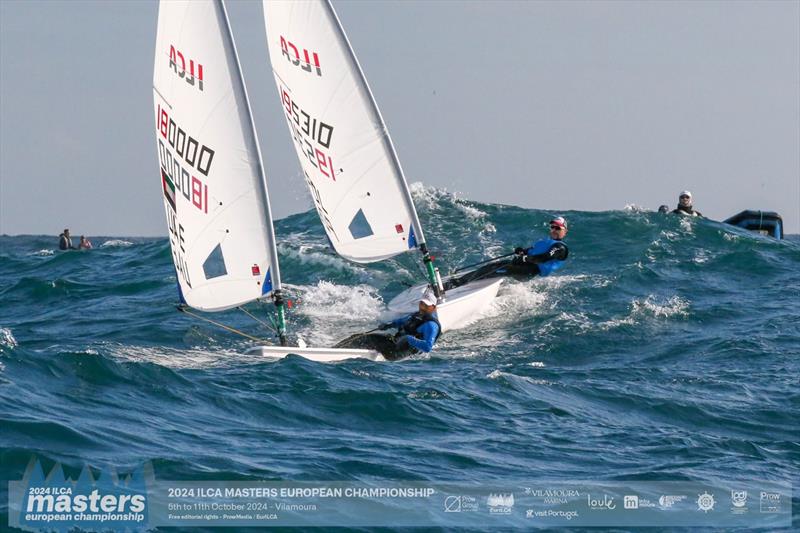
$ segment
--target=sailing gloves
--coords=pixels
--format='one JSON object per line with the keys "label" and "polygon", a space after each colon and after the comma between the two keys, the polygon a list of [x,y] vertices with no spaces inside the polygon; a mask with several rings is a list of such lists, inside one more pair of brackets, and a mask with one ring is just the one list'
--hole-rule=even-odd
{"label": "sailing gloves", "polygon": [[517,247],[513,250],[515,255],[512,259],[512,265],[521,265],[526,263],[526,260],[528,249],[526,249],[521,247]]}

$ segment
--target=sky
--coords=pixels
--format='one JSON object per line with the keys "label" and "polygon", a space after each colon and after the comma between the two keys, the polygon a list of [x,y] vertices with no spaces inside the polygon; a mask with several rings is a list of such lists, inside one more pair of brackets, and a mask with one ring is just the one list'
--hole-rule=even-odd
{"label": "sky", "polygon": [[[468,200],[551,210],[618,210],[632,204],[655,210],[660,204],[676,205],[680,190],[692,190],[696,209],[719,221],[743,209],[775,210],[783,216],[787,233],[800,233],[800,1],[548,2],[372,2],[332,1],[375,95],[408,179],[451,191]],[[156,1],[38,1],[0,0],[0,234],[57,234],[67,226],[77,235],[163,236],[167,234],[153,130],[152,76],[157,15]],[[274,215],[278,218],[313,208],[279,105],[269,63],[260,1],[235,0],[226,2],[262,149]]]}

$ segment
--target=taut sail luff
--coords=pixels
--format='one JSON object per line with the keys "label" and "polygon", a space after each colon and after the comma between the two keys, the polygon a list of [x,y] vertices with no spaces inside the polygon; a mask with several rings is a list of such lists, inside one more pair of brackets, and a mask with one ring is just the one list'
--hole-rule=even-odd
{"label": "taut sail luff", "polygon": [[221,0],[161,1],[159,11],[153,82],[155,127],[164,205],[168,223],[172,253],[182,300],[190,307],[205,311],[218,311],[235,307],[257,299],[272,296],[278,305],[280,334],[284,337],[281,285],[275,238],[263,165],[244,83],[225,7]]}
{"label": "taut sail luff", "polygon": [[360,263],[379,261],[415,248],[422,250],[430,282],[436,286],[434,270],[425,242],[423,231],[401,166],[385,124],[347,37],[330,2],[322,0],[303,2],[264,0],[263,5],[269,53],[279,97],[302,169],[320,218],[333,248],[342,257]]}

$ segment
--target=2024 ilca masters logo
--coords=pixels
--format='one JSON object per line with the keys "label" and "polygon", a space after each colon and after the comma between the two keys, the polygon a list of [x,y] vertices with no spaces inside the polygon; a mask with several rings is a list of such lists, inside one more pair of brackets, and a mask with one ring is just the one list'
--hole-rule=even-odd
{"label": "2024 ilca masters logo", "polygon": [[21,481],[9,483],[9,508],[18,512],[9,512],[9,525],[33,531],[45,530],[68,531],[76,528],[84,530],[130,530],[134,531],[146,529],[148,518],[148,501],[144,467],[121,479],[113,471],[95,476],[87,465],[76,479],[66,477],[60,465],[56,464],[46,478],[39,460],[34,460],[28,467]]}

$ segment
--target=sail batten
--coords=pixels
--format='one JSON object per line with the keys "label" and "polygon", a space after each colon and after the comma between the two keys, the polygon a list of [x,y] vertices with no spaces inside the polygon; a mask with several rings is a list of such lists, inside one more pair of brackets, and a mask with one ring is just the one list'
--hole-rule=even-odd
{"label": "sail batten", "polygon": [[412,228],[418,242],[424,242],[421,226],[404,176],[389,134],[361,69],[332,6],[327,1],[297,2],[268,0],[263,3],[269,53],[279,97],[293,143],[316,208],[331,244],[340,256],[361,263],[383,260],[410,249]]}
{"label": "sail batten", "polygon": [[187,305],[205,311],[217,311],[238,306],[280,289],[280,276],[265,176],[251,112],[225,7],[221,0],[178,1],[160,2],[153,79],[156,142],[171,249],[181,296]]}

